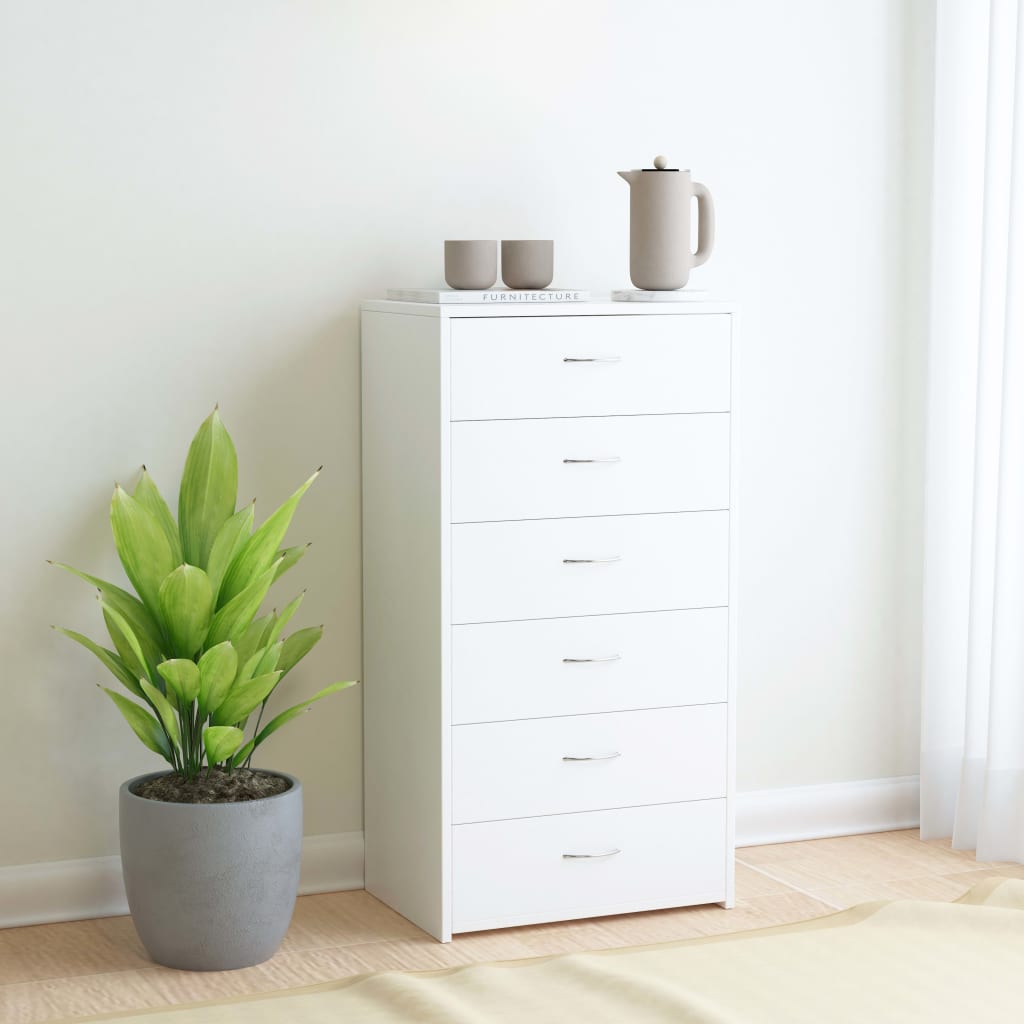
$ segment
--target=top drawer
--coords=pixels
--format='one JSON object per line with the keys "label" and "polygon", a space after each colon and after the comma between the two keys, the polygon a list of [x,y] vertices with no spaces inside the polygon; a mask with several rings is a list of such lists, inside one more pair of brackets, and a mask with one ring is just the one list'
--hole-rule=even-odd
{"label": "top drawer", "polygon": [[590,315],[464,319],[452,320],[452,419],[459,420],[586,416],[729,411],[730,403],[730,318],[728,314]]}

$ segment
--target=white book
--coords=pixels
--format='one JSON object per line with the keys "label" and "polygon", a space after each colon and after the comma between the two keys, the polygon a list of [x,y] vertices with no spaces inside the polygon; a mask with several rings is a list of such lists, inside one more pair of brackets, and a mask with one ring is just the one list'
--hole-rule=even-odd
{"label": "white book", "polygon": [[680,302],[700,300],[705,300],[709,297],[707,290],[699,289],[684,288],[679,290],[669,291],[654,291],[635,289],[612,290],[611,297],[612,301],[631,302]]}
{"label": "white book", "polygon": [[493,289],[480,291],[472,290],[402,289],[387,289],[388,300],[437,304],[466,303],[488,304],[507,303],[555,303],[588,301],[590,295],[589,291],[577,289],[517,290]]}

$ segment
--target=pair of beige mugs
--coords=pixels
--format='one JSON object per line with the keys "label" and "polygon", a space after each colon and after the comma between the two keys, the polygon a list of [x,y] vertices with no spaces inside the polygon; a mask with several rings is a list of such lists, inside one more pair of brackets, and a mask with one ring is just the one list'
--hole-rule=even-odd
{"label": "pair of beige mugs", "polygon": [[[497,240],[446,240],[444,244],[446,282],[453,289],[485,290],[493,286],[497,279]],[[542,289],[549,286],[553,278],[553,240],[502,240],[501,245],[501,259],[502,279],[510,289]]]}

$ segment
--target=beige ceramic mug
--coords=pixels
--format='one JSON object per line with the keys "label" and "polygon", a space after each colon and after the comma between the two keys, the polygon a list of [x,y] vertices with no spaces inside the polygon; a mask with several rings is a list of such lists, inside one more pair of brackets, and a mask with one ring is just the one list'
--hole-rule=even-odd
{"label": "beige ceramic mug", "polygon": [[454,289],[486,290],[494,285],[497,279],[497,240],[446,240],[444,244],[445,278],[448,285]]}
{"label": "beige ceramic mug", "polygon": [[502,240],[501,248],[502,279],[509,288],[526,290],[543,289],[549,286],[553,278],[553,240]]}

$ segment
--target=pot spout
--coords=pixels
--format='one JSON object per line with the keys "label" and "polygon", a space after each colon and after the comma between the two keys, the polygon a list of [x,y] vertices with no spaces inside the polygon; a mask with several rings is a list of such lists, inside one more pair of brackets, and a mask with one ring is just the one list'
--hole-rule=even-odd
{"label": "pot spout", "polygon": [[627,171],[620,171],[616,173],[630,185],[631,185],[638,180],[642,172],[637,170],[631,170]]}

